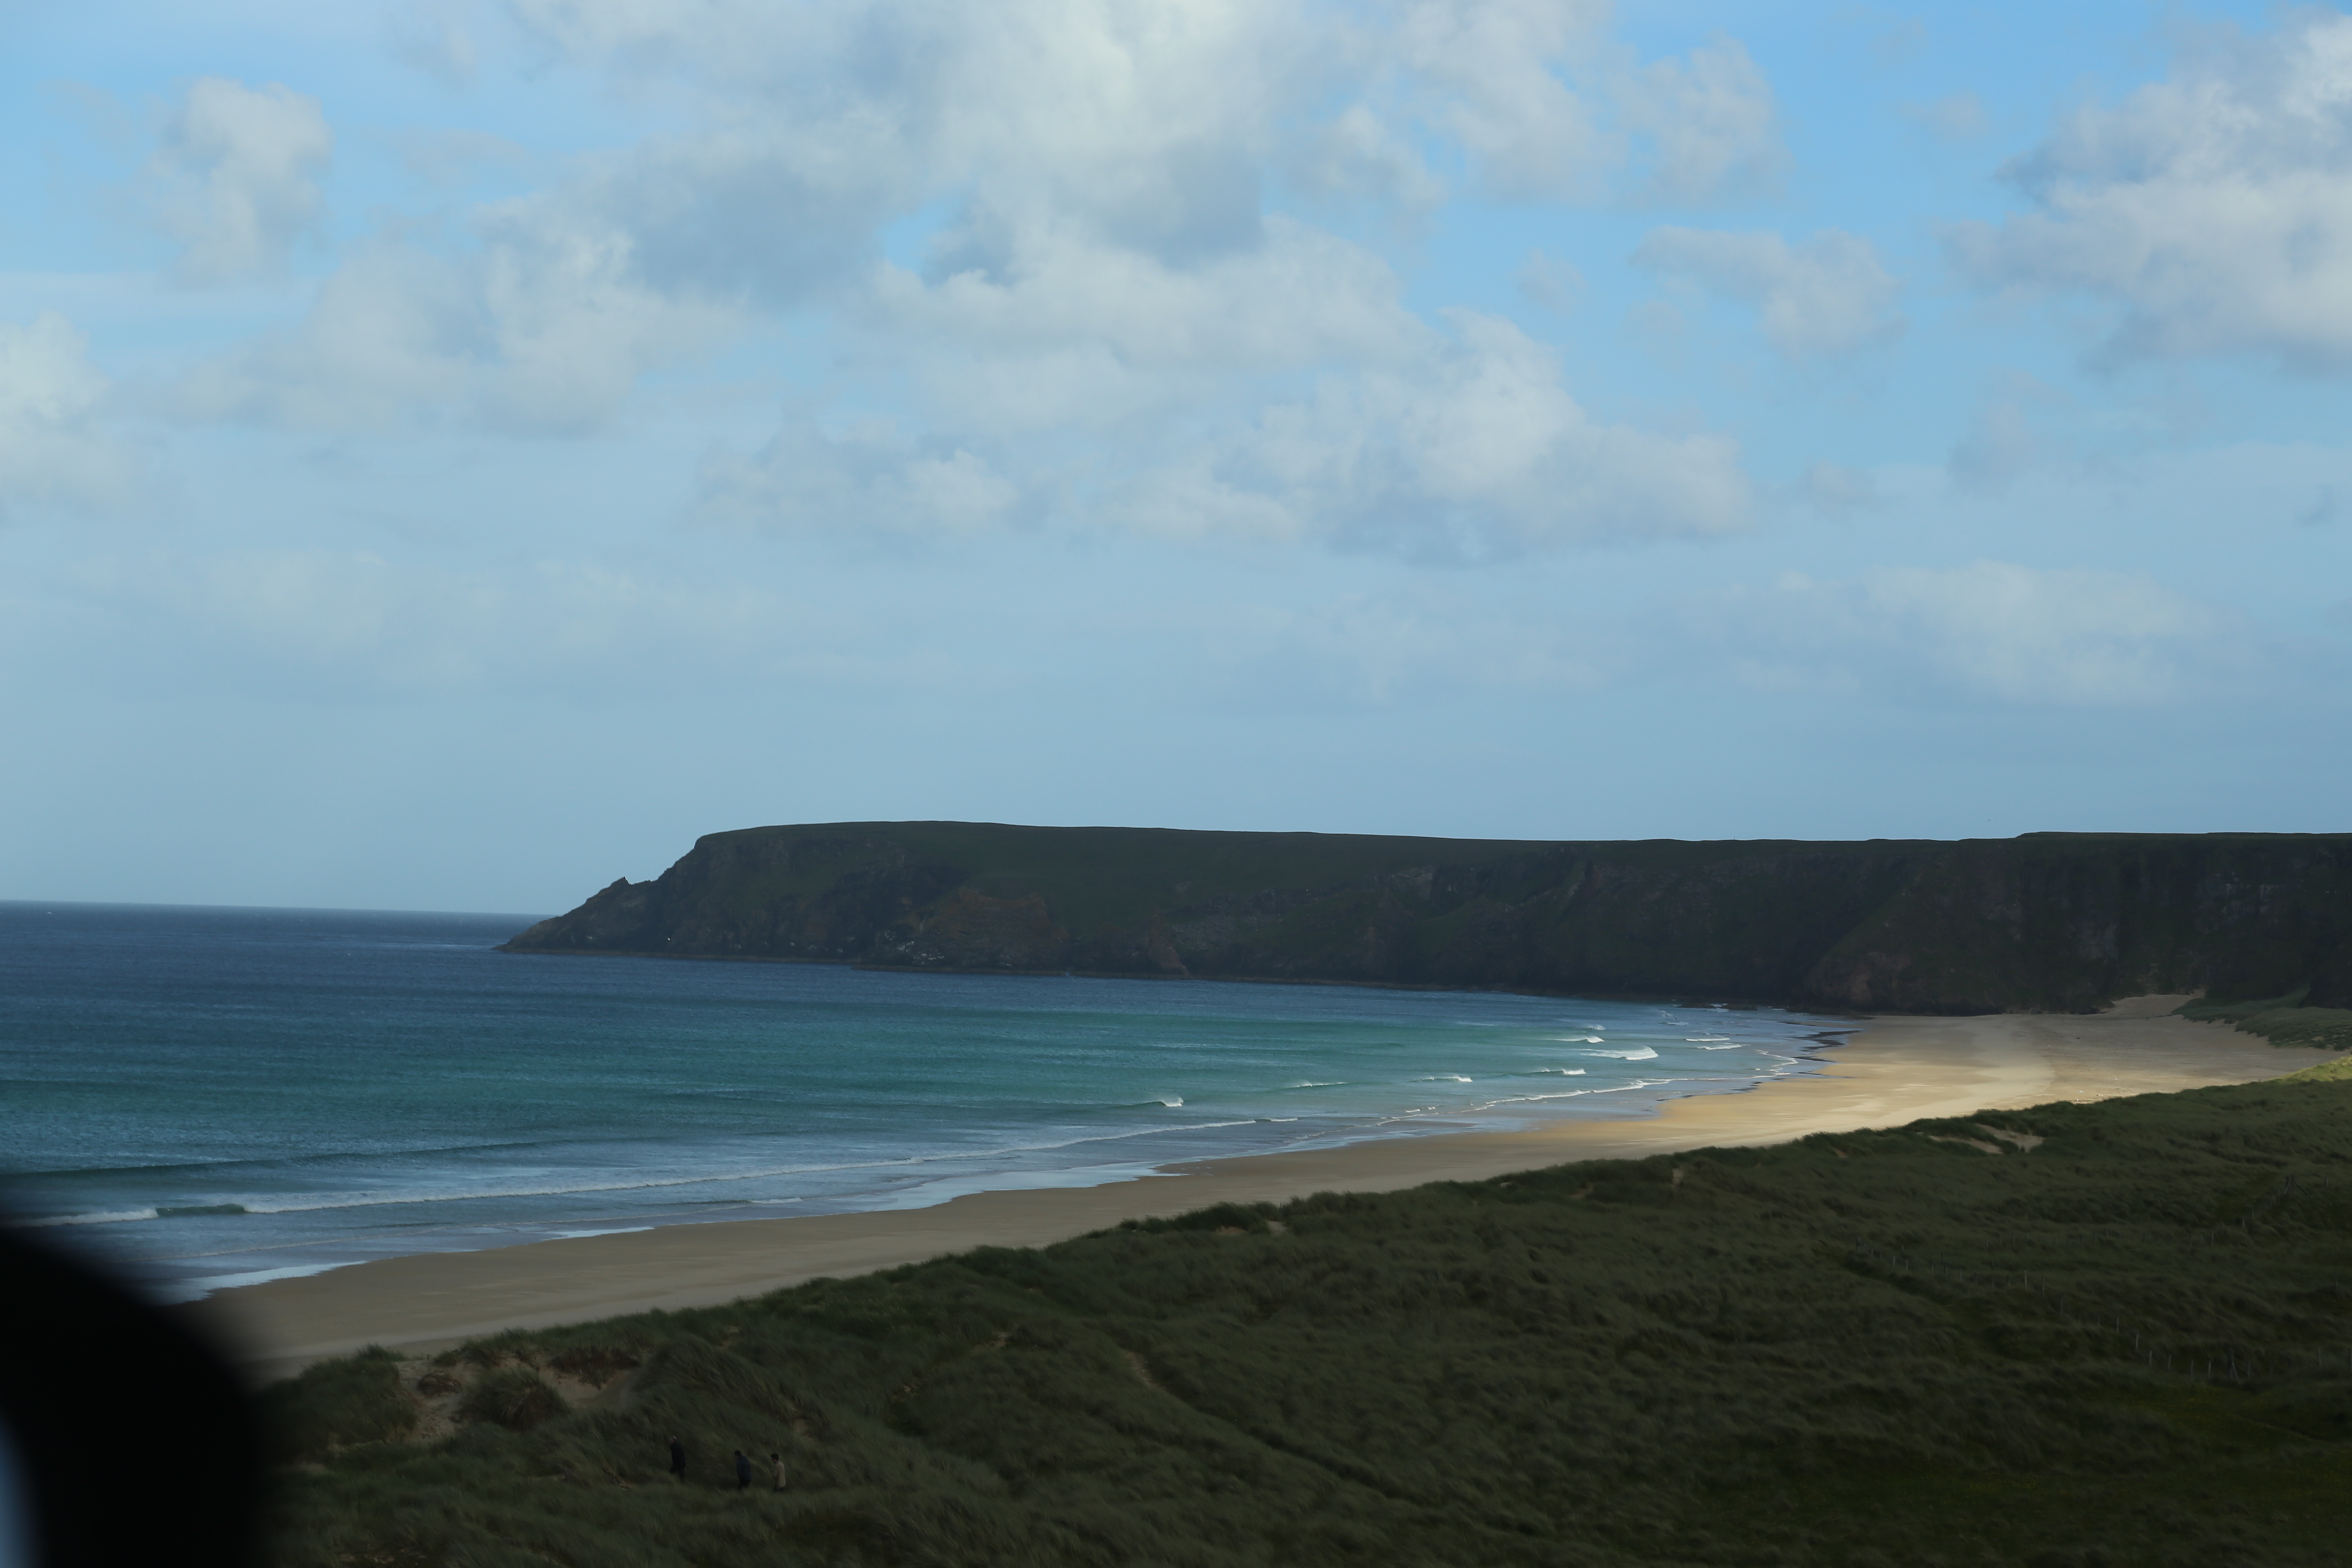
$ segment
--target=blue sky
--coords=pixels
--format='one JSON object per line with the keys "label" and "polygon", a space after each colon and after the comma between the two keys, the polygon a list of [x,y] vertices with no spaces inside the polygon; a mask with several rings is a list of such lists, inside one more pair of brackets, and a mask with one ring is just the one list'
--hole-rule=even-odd
{"label": "blue sky", "polygon": [[0,6],[0,897],[544,910],[661,868],[701,832],[767,822],[921,817],[1535,837],[1974,837],[2044,829],[2340,831],[2352,648],[2352,20],[2333,9],[2242,5],[1675,4],[749,0],[441,0],[332,7],[233,0],[209,5]]}

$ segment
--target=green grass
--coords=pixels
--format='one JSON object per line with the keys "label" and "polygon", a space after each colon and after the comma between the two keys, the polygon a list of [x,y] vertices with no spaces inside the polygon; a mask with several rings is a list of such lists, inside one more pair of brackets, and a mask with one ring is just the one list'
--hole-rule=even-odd
{"label": "green grass", "polygon": [[398,1356],[378,1346],[359,1354],[313,1365],[294,1378],[269,1386],[260,1396],[260,1414],[269,1436],[268,1452],[280,1460],[312,1458],[342,1446],[402,1437],[416,1426],[417,1405],[403,1390]]}
{"label": "green grass", "polygon": [[530,1365],[499,1366],[469,1385],[458,1408],[461,1417],[468,1423],[488,1422],[517,1431],[527,1431],[568,1412],[563,1397]]}
{"label": "green grass", "polygon": [[2299,1007],[2262,1012],[2238,1023],[2238,1028],[2270,1039],[2275,1045],[2310,1047],[2340,1051],[2352,1049],[2352,1009]]}
{"label": "green grass", "polygon": [[2303,984],[2280,996],[2254,999],[2225,999],[2200,998],[2186,1004],[2177,1010],[2179,1016],[2198,1021],[2229,1022],[2241,1025],[2269,1013],[2301,1009],[2311,987]]}
{"label": "green grass", "polygon": [[[372,1355],[314,1369],[269,1395],[289,1468],[278,1495],[277,1561],[430,1564],[2342,1564],[2352,1531],[2352,1070],[2336,1061],[2289,1080],[1625,1163],[1590,1163],[1482,1183],[1205,1211],[1032,1250],[991,1249],[718,1308],[504,1335],[425,1366]],[[425,1443],[383,1395],[387,1370],[468,1421]],[[514,1431],[481,1391],[563,1387],[576,1405]],[[727,1456],[785,1454],[792,1489],[736,1493]],[[2045,1140],[2031,1152],[1981,1153],[1987,1126]],[[665,1475],[671,1433],[693,1456],[685,1486]]]}
{"label": "green grass", "polygon": [[2311,987],[2305,985],[2276,997],[2233,1001],[2194,1001],[2178,1009],[2179,1015],[2199,1021],[2231,1023],[2238,1029],[2269,1039],[2276,1046],[2352,1051],[2352,1010],[2303,1005]]}

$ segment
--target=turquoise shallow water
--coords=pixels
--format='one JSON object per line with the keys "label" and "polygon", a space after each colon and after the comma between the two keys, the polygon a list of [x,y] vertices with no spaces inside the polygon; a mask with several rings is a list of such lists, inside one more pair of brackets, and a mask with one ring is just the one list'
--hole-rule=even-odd
{"label": "turquoise shallow water", "polygon": [[1735,1090],[1807,1066],[1823,1022],[1794,1015],[1507,995],[1182,982],[876,973],[839,967],[505,955],[491,950],[532,917],[0,904],[0,1198],[17,1218],[121,1261],[170,1297],[382,1256],[695,1221],[930,1204],[977,1188],[1098,1184],[1177,1160],[1596,1115],[1643,1115],[1672,1094]]}

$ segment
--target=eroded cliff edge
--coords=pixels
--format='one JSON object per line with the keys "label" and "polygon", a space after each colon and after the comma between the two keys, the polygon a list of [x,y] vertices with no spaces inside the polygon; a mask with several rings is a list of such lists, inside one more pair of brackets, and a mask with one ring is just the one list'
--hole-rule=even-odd
{"label": "eroded cliff edge", "polygon": [[654,882],[617,882],[507,943],[507,952],[826,961],[910,969],[1180,975],[1759,1000],[1877,1012],[2088,1011],[2118,995],[2203,990],[2217,997],[2267,997],[2309,986],[2309,1005],[2352,1006],[2352,835],[2032,835],[2004,840],[1546,842],[877,822],[761,827],[709,835]]}

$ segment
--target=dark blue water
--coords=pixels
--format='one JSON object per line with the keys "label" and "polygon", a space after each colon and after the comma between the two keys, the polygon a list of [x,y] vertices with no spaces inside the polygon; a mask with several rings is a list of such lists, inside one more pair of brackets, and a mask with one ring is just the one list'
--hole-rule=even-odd
{"label": "dark blue water", "polygon": [[0,1199],[19,1217],[125,1261],[173,1295],[385,1256],[699,1220],[929,1204],[976,1188],[1098,1184],[1179,1160],[1591,1114],[1643,1114],[1667,1094],[1730,1089],[1802,1067],[1817,1021],[1789,1015],[1467,994],[1178,982],[875,973],[826,966],[506,955],[491,950],[534,917],[0,904]]}

